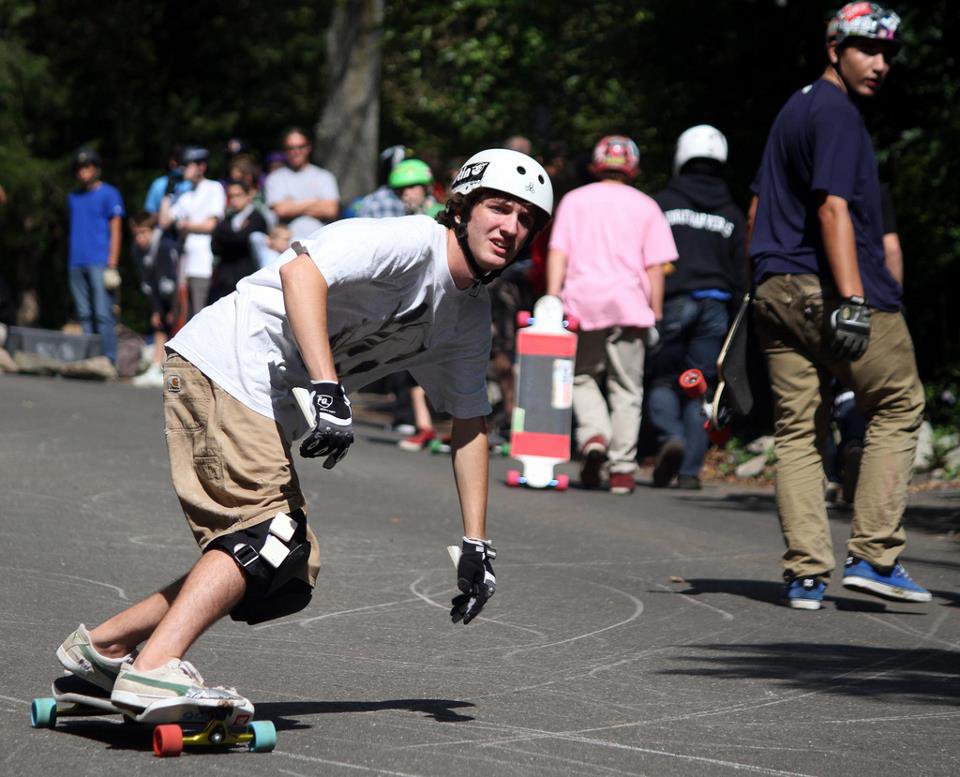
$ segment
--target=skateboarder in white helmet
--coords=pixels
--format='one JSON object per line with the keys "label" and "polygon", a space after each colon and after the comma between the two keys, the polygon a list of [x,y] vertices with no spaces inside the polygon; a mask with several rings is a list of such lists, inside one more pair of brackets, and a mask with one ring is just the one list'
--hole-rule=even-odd
{"label": "skateboarder in white helmet", "polygon": [[819,610],[835,562],[822,490],[822,460],[816,442],[827,434],[830,374],[854,391],[859,409],[869,418],[842,585],[900,601],[926,602],[932,594],[910,579],[899,560],[907,540],[901,521],[925,402],[911,339],[901,310],[902,288],[885,267],[880,187],[873,147],[859,107],[882,87],[899,46],[899,15],[875,3],[855,1],[838,10],[827,26],[826,45],[827,63],[820,79],[793,94],[774,121],[753,188],[751,253],[756,291],[753,303],[759,341],[767,356],[775,403],[778,511],[787,548],[784,554],[784,603],[794,609]]}
{"label": "skateboarder in white helmet", "polygon": [[[225,614],[252,624],[295,612],[308,604],[318,571],[319,543],[306,521],[306,503],[295,472],[291,442],[306,433],[299,447],[302,457],[323,457],[327,470],[343,459],[354,440],[348,392],[398,370],[409,370],[438,410],[452,415],[453,469],[462,513],[463,535],[451,616],[454,623],[471,623],[494,593],[496,581],[490,561],[496,556],[487,534],[488,453],[485,420],[490,411],[484,380],[490,351],[490,311],[484,280],[510,264],[552,214],[552,184],[542,167],[527,155],[496,149],[475,154],[458,173],[452,201],[436,221],[421,215],[390,219],[348,219],[325,227],[293,245],[273,263],[239,282],[236,291],[203,310],[168,343],[164,392],[165,424],[174,486],[202,556],[186,576],[92,629],[81,626],[58,648],[57,656],[66,669],[110,691],[113,701],[135,712],[188,694],[242,700],[232,689],[211,689],[183,656],[196,639]],[[294,388],[311,390],[315,420],[310,426],[292,394]]]}

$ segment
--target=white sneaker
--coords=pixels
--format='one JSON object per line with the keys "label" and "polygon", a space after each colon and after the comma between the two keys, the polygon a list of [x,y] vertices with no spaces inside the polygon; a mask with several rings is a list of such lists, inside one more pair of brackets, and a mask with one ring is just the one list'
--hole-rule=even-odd
{"label": "white sneaker", "polygon": [[235,689],[223,687],[207,687],[197,669],[188,661],[173,659],[163,666],[150,670],[135,670],[131,664],[126,664],[121,668],[111,693],[111,701],[118,706],[140,711],[159,701],[225,701],[241,705],[250,703],[246,698],[239,695]]}
{"label": "white sneaker", "polygon": [[163,387],[163,368],[155,362],[152,362],[147,370],[131,380],[131,384],[140,387]]}
{"label": "white sneaker", "polygon": [[136,651],[119,658],[112,658],[102,655],[94,648],[85,625],[81,624],[58,648],[56,654],[59,661],[69,672],[109,692],[113,688],[115,680],[123,665],[132,661],[136,655]]}

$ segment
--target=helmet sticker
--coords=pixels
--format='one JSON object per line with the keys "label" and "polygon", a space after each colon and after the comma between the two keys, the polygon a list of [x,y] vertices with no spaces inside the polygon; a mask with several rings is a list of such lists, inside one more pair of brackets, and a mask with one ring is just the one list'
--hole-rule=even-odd
{"label": "helmet sticker", "polygon": [[460,186],[470,183],[480,182],[482,180],[484,173],[489,165],[489,162],[485,161],[466,165],[462,167],[450,188],[455,189]]}

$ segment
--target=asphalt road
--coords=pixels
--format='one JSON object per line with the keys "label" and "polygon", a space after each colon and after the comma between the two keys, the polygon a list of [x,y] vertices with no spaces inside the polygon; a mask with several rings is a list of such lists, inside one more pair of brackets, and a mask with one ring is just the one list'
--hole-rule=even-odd
{"label": "asphalt road", "polygon": [[[490,509],[499,589],[482,618],[468,627],[452,626],[446,613],[455,582],[444,547],[462,534],[448,457],[402,453],[380,429],[368,425],[345,461],[330,473],[308,460],[298,464],[325,562],[315,602],[299,615],[253,628],[224,621],[207,633],[188,655],[210,682],[236,685],[278,729],[278,746],[269,756],[235,751],[156,762],[150,751],[150,732],[112,718],[63,721],[54,731],[29,728],[29,700],[47,691],[58,670],[54,649],[79,621],[92,625],[183,572],[197,556],[170,487],[157,389],[0,375],[0,647],[0,773],[94,775],[180,774],[311,775],[740,775],[957,775],[960,769],[960,545],[951,530],[960,529],[960,492],[911,498],[905,563],[915,578],[937,594],[929,606],[886,603],[831,585],[823,611],[798,613],[776,605],[781,544],[771,491],[709,487],[698,493],[654,491],[643,482],[631,498],[571,490],[564,494],[511,490],[502,484],[508,461],[494,459]],[[835,512],[831,522],[839,554],[849,527],[849,515]]]}

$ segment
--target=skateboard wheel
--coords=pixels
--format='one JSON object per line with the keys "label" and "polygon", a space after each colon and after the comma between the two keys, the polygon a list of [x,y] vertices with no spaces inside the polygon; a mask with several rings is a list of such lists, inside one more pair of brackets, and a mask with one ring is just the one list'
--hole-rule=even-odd
{"label": "skateboard wheel", "polygon": [[707,386],[703,375],[701,371],[695,368],[684,371],[680,376],[678,380],[681,389],[686,396],[693,398],[703,396],[706,392]]}
{"label": "skateboard wheel", "polygon": [[273,750],[276,744],[277,739],[275,725],[270,721],[255,721],[249,724],[249,731],[252,737],[248,745],[248,749],[253,752],[269,752]]}
{"label": "skateboard wheel", "polygon": [[529,326],[532,318],[532,313],[529,311],[518,311],[516,315],[516,322],[517,326],[521,328]]}
{"label": "skateboard wheel", "polygon": [[555,488],[559,491],[566,491],[569,486],[569,476],[565,474],[561,474],[556,477],[556,483]]}
{"label": "skateboard wheel", "polygon": [[512,469],[508,471],[506,477],[506,482],[508,486],[515,487],[520,485],[521,481],[521,474],[518,470]]}
{"label": "skateboard wheel", "polygon": [[499,450],[499,454],[503,457],[510,457],[510,443],[508,442],[501,445]]}
{"label": "skateboard wheel", "polygon": [[427,445],[427,448],[431,454],[439,454],[442,450],[442,441],[438,438],[432,438]]}
{"label": "skateboard wheel", "polygon": [[181,755],[183,748],[183,732],[180,726],[176,724],[163,724],[155,727],[153,738],[153,746],[154,752],[157,757],[175,757]]}
{"label": "skateboard wheel", "polygon": [[564,326],[571,332],[575,332],[579,330],[580,323],[577,317],[567,315],[564,320]]}
{"label": "skateboard wheel", "polygon": [[56,699],[49,697],[34,699],[31,705],[31,726],[35,728],[54,728],[56,724],[57,714],[57,704]]}

